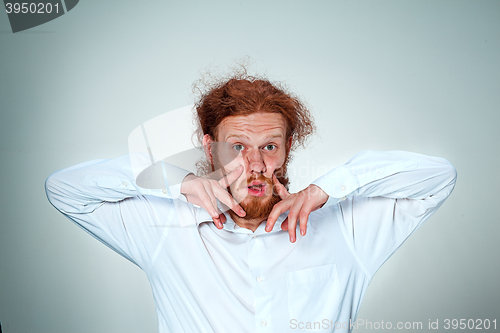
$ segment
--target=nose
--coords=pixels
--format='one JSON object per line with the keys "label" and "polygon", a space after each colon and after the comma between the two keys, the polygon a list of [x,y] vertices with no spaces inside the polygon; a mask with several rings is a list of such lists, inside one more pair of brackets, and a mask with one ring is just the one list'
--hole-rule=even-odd
{"label": "nose", "polygon": [[248,164],[248,170],[252,173],[263,173],[267,170],[266,169],[265,163],[262,155],[260,151],[256,150],[258,151],[252,151],[247,153],[246,159]]}

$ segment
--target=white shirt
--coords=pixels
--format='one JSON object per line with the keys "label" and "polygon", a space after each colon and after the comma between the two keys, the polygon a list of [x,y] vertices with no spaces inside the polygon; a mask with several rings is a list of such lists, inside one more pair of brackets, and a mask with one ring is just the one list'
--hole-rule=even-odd
{"label": "white shirt", "polygon": [[227,213],[224,229],[218,230],[204,210],[180,199],[178,186],[172,186],[169,191],[143,189],[137,186],[131,171],[129,154],[110,160],[94,160],[55,172],[46,181],[47,197],[56,208],[96,238],[143,269],[151,284],[156,306],[160,333],[196,332],[350,332],[368,285],[374,274],[401,244],[432,215],[450,194],[455,184],[456,170],[446,159],[399,151],[383,152],[365,151],[358,154],[346,164],[334,169],[315,181],[330,197],[324,206],[310,215],[306,236],[297,233],[297,241],[291,244],[287,232],[281,230],[280,225],[287,214],[282,215],[270,233],[264,231],[265,221],[254,231],[237,226]]}

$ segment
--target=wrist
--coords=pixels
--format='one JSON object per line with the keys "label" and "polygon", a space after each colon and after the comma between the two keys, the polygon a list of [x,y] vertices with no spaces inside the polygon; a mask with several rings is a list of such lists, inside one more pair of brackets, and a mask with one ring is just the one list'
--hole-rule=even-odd
{"label": "wrist", "polygon": [[186,189],[185,187],[186,183],[199,177],[197,177],[197,176],[192,173],[190,173],[186,175],[182,181],[181,185],[180,194],[184,194],[186,193]]}
{"label": "wrist", "polygon": [[198,178],[197,176],[192,173],[190,173],[186,175],[183,180],[182,183]]}

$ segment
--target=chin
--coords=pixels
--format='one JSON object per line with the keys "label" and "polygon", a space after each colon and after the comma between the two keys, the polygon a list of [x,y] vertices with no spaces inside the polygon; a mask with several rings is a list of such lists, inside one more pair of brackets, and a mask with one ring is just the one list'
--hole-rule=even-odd
{"label": "chin", "polygon": [[243,219],[247,220],[260,219],[266,219],[271,212],[275,204],[282,200],[278,197],[280,196],[271,195],[263,197],[257,197],[249,195],[239,203],[245,211],[246,215]]}

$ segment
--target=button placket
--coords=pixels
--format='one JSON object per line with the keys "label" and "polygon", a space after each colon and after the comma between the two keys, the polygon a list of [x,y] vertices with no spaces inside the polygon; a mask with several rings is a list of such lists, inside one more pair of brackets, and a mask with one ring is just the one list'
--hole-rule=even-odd
{"label": "button placket", "polygon": [[253,288],[255,312],[254,322],[256,326],[256,332],[269,332],[273,330],[272,324],[269,317],[272,310],[270,308],[270,299],[269,286],[265,283],[266,279],[266,259],[269,255],[264,244],[265,244],[265,237],[259,237],[259,235],[252,235],[248,243],[248,263],[250,272],[254,279]]}

